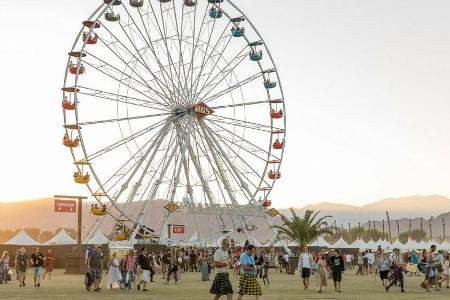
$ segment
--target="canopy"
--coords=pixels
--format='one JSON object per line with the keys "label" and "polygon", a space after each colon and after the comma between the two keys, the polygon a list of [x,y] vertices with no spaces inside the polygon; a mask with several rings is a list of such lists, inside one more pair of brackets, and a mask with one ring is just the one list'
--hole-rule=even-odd
{"label": "canopy", "polygon": [[365,247],[367,247],[365,242],[361,239],[358,239],[354,241],[350,246],[350,248],[365,249],[367,248]]}
{"label": "canopy", "polygon": [[405,249],[405,245],[403,244],[397,239],[392,245],[391,248],[394,249],[404,250]]}
{"label": "canopy", "polygon": [[309,246],[316,247],[328,247],[326,248],[330,247],[329,243],[325,241],[322,237],[318,237],[317,240],[310,244]]}
{"label": "canopy", "polygon": [[386,250],[391,248],[391,244],[386,240],[382,239],[380,245],[381,243],[382,248]]}
{"label": "canopy", "polygon": [[444,242],[443,242],[439,245],[437,247],[438,250],[450,250],[450,244],[449,242],[445,240]]}
{"label": "canopy", "polygon": [[418,249],[427,249],[427,243],[423,240],[419,243],[418,244]]}
{"label": "canopy", "polygon": [[339,240],[331,247],[334,248],[351,248],[349,244],[342,238],[342,235]]}
{"label": "canopy", "polygon": [[107,244],[109,241],[107,237],[100,231],[99,231],[85,244]]}
{"label": "canopy", "polygon": [[404,244],[405,249],[410,250],[415,250],[419,248],[419,245],[415,240],[409,239],[408,240],[405,244],[405,246]]}
{"label": "canopy", "polygon": [[22,229],[19,233],[7,242],[6,243],[6,244],[11,245],[19,245],[23,246],[32,245],[38,245],[39,243],[33,239],[28,235],[24,229]]}
{"label": "canopy", "polygon": [[299,246],[297,242],[293,241],[286,246],[291,247],[298,247]]}
{"label": "canopy", "polygon": [[77,242],[71,237],[68,234],[64,229],[62,229],[51,239],[45,243],[43,244],[46,245],[70,245],[77,244]]}
{"label": "canopy", "polygon": [[378,244],[374,242],[372,238],[366,243],[366,248],[369,249],[373,250],[377,249]]}

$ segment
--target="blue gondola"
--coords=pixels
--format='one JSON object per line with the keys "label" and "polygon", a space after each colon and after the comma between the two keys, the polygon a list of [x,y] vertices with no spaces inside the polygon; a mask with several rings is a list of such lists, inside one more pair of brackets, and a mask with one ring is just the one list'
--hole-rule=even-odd
{"label": "blue gondola", "polygon": [[262,58],[262,52],[261,50],[257,52],[252,50],[249,54],[250,60],[253,61],[260,61]]}
{"label": "blue gondola", "polygon": [[277,83],[276,82],[266,81],[264,83],[264,87],[267,89],[271,89],[276,87]]}
{"label": "blue gondola", "polygon": [[209,16],[212,18],[221,18],[222,16],[222,11],[219,9],[214,8],[216,7],[212,7],[209,11]]}
{"label": "blue gondola", "polygon": [[235,28],[233,27],[231,31],[233,36],[236,37],[242,37],[244,34],[245,29],[243,28]]}

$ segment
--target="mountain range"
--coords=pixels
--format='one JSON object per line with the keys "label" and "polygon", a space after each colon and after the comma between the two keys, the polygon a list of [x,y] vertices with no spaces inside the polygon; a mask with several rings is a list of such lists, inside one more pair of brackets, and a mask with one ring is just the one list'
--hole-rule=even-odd
{"label": "mountain range", "polygon": [[[382,220],[386,220],[386,211],[389,211],[393,235],[396,236],[397,230],[396,220],[399,220],[400,232],[408,230],[410,218],[412,229],[419,229],[421,218],[423,218],[423,229],[429,231],[428,221],[431,216],[431,221],[433,236],[442,235],[442,218],[447,225],[446,235],[450,235],[450,199],[439,195],[431,195],[429,196],[412,196],[386,199],[362,206],[357,206],[325,202],[293,209],[301,216],[307,210],[320,211],[323,216],[328,215],[332,216],[331,222],[335,221],[337,225],[343,224],[346,229],[349,222],[354,226],[360,223],[362,227],[368,228],[368,221],[375,222],[375,227],[381,231]],[[29,200],[14,202],[0,202],[0,229],[35,228],[53,231],[59,227],[76,228],[77,214],[73,213],[60,213],[54,212],[54,202],[52,197],[43,199]],[[162,217],[164,201],[156,200],[151,203],[147,225],[151,228],[157,228]],[[202,216],[199,220],[200,233],[204,236],[214,233],[214,228],[218,228],[215,218]],[[270,231],[263,220],[255,220],[253,224],[258,228],[253,233],[256,239],[263,241],[270,237]],[[90,202],[85,202],[83,206],[83,227],[88,228],[92,225],[97,217],[90,214]],[[111,233],[113,222],[110,217],[102,226],[103,233]],[[184,224],[187,217],[179,214],[171,221],[175,224]],[[195,230],[192,220],[186,228],[186,237],[190,238]],[[287,215],[291,212],[287,209],[279,209],[280,213]],[[276,217],[272,220],[279,224],[280,218]]]}

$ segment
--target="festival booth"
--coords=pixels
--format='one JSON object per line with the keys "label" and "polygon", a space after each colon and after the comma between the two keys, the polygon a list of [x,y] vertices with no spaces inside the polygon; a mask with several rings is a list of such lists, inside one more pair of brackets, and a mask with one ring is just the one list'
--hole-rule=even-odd
{"label": "festival booth", "polygon": [[415,240],[409,239],[408,240],[404,245],[404,248],[409,251],[415,250],[419,248],[419,245]]}
{"label": "festival booth", "polygon": [[319,236],[313,243],[309,244],[309,247],[316,247],[321,249],[324,248],[329,248],[330,246],[330,244],[323,239],[323,237]]}
{"label": "festival booth", "polygon": [[401,250],[399,251],[404,251],[406,249],[404,244],[402,243],[397,239],[391,246],[391,247],[392,250],[397,249]]}
{"label": "festival booth", "polygon": [[358,249],[361,250],[367,249],[366,243],[361,239],[357,238],[359,239],[357,239],[349,246],[352,248]]}
{"label": "festival booth", "polygon": [[424,240],[420,240],[422,241],[418,243],[418,248],[416,249],[424,250],[422,249],[427,249],[427,244]]}
{"label": "festival booth", "polygon": [[77,240],[76,242],[72,237],[71,238],[68,234],[64,229],[62,229],[51,239],[43,244],[44,245],[73,245],[77,244]]}
{"label": "festival booth", "polygon": [[366,249],[372,250],[376,250],[378,246],[377,243],[374,242],[372,238],[366,243]]}
{"label": "festival booth", "polygon": [[348,249],[352,248],[343,238],[342,236],[341,236],[338,241],[337,240],[335,244],[333,244],[331,248],[338,249]]}
{"label": "festival booth", "polygon": [[104,244],[108,244],[109,242],[108,238],[100,231],[98,231],[92,238],[88,240],[86,244],[94,245],[97,244],[103,245]]}
{"label": "festival booth", "polygon": [[448,251],[450,250],[450,244],[446,239],[445,241],[438,245],[437,246],[437,250],[441,250]]}
{"label": "festival booth", "polygon": [[28,235],[24,229],[23,229],[19,231],[16,236],[15,236],[7,242],[6,243],[7,245],[26,246],[35,246],[39,244],[38,242],[33,239]]}

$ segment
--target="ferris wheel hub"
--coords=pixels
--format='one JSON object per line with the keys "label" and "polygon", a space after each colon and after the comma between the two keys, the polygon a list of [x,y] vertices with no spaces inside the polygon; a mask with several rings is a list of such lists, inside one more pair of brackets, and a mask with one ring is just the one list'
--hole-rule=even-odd
{"label": "ferris wheel hub", "polygon": [[208,115],[215,113],[213,112],[215,111],[203,102],[202,101],[192,106],[191,110],[195,113],[198,119],[201,119]]}
{"label": "ferris wheel hub", "polygon": [[181,116],[186,115],[191,113],[191,109],[188,107],[182,106],[178,106],[173,109],[173,114],[176,116]]}

